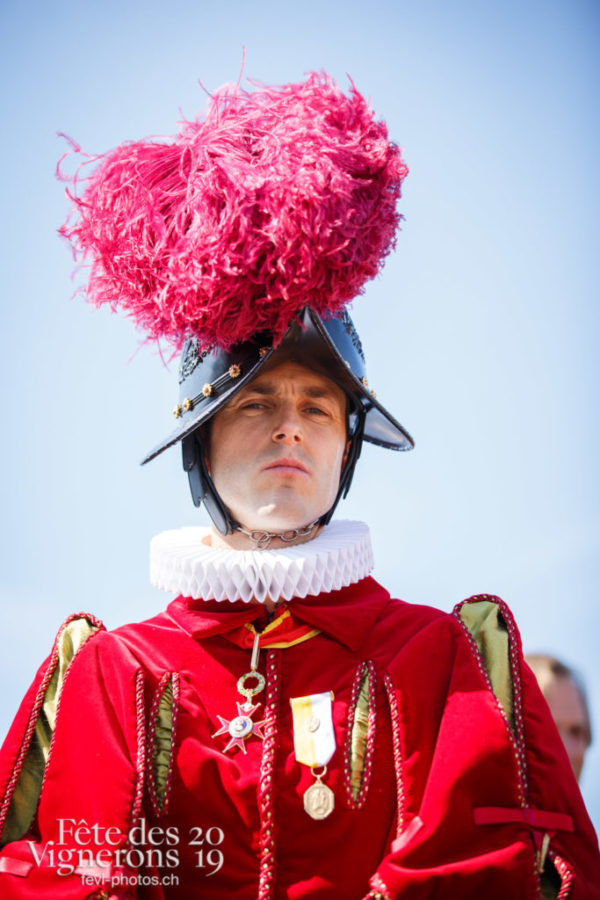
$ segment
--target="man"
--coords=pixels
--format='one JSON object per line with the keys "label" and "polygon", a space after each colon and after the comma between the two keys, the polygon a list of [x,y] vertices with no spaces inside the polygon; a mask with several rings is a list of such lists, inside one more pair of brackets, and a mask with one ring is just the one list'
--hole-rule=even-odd
{"label": "man", "polygon": [[586,753],[592,741],[591,725],[588,705],[585,693],[575,672],[559,660],[545,654],[527,654],[525,660],[532,669],[549,708],[553,719],[566,750],[576,779],[580,779]]}
{"label": "man", "polygon": [[0,765],[2,784],[0,882],[3,897],[282,898],[440,898],[479,897],[600,896],[600,870],[596,838],[530,672],[523,665],[518,632],[503,601],[485,595],[462,603],[452,615],[396,601],[369,576],[372,562],[368,529],[360,523],[331,522],[334,508],[348,489],[363,439],[396,450],[412,448],[412,438],[368,388],[361,343],[343,305],[377,269],[398,225],[395,204],[406,168],[357,91],[347,98],[326,78],[313,76],[303,85],[218,98],[204,123],[172,145],[127,145],[103,160],[79,205],[80,220],[69,235],[93,254],[92,296],[99,302],[117,298],[155,336],[191,334],[183,349],[175,429],[144,461],[180,442],[194,503],[204,502],[214,523],[212,529],[187,528],[157,536],[152,545],[152,581],[177,595],[165,612],[148,621],[108,632],[90,615],[67,621],[11,729]]}

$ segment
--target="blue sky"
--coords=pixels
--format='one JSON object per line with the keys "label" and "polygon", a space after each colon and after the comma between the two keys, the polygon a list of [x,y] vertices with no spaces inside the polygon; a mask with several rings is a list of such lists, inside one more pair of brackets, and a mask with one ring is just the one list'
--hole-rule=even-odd
{"label": "blue sky", "polygon": [[[63,617],[82,608],[101,616],[109,627],[154,613],[169,599],[147,584],[148,541],[157,531],[205,520],[192,506],[176,449],[142,470],[138,461],[171,427],[177,380],[151,348],[141,348],[131,323],[72,298],[71,255],[55,234],[69,207],[52,171],[65,147],[55,132],[66,131],[89,152],[103,152],[125,139],[174,133],[181,113],[190,118],[206,106],[199,80],[210,90],[237,78],[246,47],[245,75],[271,84],[298,80],[310,69],[325,69],[345,85],[347,72],[386,120],[410,167],[401,207],[405,219],[396,252],[351,310],[366,348],[370,384],[416,439],[415,453],[400,455],[366,447],[352,492],[337,515],[367,520],[373,529],[377,577],[398,597],[447,609],[474,592],[500,593],[514,609],[527,649],[553,652],[578,667],[589,686],[595,726],[600,729],[599,612],[598,343],[597,259],[598,235],[598,8],[593,2],[371,2],[242,3],[58,2],[52,4],[5,2],[2,6],[3,207],[2,398],[5,418],[2,467],[3,564],[0,591],[5,638],[0,730],[4,729]],[[596,825],[600,824],[600,750],[595,746],[584,771],[583,789]]]}

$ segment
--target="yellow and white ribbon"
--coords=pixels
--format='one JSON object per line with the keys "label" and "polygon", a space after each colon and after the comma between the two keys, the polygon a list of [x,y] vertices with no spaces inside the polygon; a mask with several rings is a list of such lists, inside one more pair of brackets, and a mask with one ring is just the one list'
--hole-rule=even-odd
{"label": "yellow and white ribbon", "polygon": [[313,768],[325,766],[333,756],[336,746],[332,717],[332,691],[290,699],[293,718],[294,748],[297,761]]}

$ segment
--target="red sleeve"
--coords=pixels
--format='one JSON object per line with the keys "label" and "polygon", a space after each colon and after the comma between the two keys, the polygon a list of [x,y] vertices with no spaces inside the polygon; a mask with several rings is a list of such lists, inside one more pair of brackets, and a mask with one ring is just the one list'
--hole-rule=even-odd
{"label": "red sleeve", "polygon": [[[544,857],[555,887],[554,896],[576,900],[600,900],[600,859],[597,840],[558,734],[532,675],[523,662],[519,636],[509,611],[503,606],[502,613],[507,619],[514,690],[515,720],[510,724],[494,694],[477,648],[466,629],[457,635],[455,654],[449,667],[446,696],[429,758],[418,759],[423,740],[411,744],[410,727],[420,708],[397,687],[405,777],[423,778],[424,787],[415,806],[408,810],[400,832],[371,881],[372,897],[380,896],[390,900],[454,900],[473,896],[493,900],[540,898],[539,860]],[[425,683],[422,696],[435,689]],[[428,717],[425,704],[422,718]]]}
{"label": "red sleeve", "polygon": [[[89,616],[90,628],[67,661],[63,651],[71,645],[69,628],[77,630],[80,620],[73,616],[60,630],[51,655],[39,671],[15,719],[0,754],[2,797],[0,825],[6,843],[0,854],[0,894],[4,900],[29,900],[37,897],[76,900],[99,897],[117,899],[135,897],[136,865],[131,866],[127,857],[127,836],[140,814],[144,761],[142,675],[123,652],[102,652],[102,644],[112,638]],[[59,693],[50,746],[45,748],[40,768],[40,752],[36,745],[36,724],[46,728],[44,698],[52,691]],[[23,815],[15,817],[16,806],[25,802],[28,811],[23,828]],[[143,896],[162,898],[160,888]]]}

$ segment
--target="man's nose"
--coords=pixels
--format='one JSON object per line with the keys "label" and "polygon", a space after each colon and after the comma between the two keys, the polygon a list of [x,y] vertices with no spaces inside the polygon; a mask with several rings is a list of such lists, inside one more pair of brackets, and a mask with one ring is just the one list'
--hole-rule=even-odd
{"label": "man's nose", "polygon": [[303,438],[301,421],[297,410],[291,405],[287,405],[281,409],[276,426],[273,432],[273,440],[278,443],[289,445],[297,444],[302,442]]}

